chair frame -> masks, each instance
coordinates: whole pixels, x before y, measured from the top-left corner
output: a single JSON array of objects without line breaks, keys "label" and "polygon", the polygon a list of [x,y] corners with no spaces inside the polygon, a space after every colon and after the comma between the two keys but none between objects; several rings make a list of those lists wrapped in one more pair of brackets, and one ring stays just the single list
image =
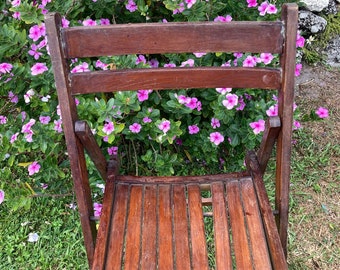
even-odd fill
[{"label": "chair frame", "polygon": [[[220,36],[211,34],[204,25],[211,27],[213,23],[185,23],[122,25],[62,28],[60,14],[51,13],[46,15],[45,20],[49,47],[63,122],[63,126],[74,184],[89,265],[94,269],[98,262],[104,259],[105,247],[96,245],[107,238],[108,221],[113,209],[103,208],[98,233],[93,215],[93,205],[85,159],[86,150],[106,183],[103,205],[112,199],[116,181],[124,181],[172,183],[180,181],[179,177],[131,177],[119,176],[119,166],[117,160],[107,162],[86,122],[79,120],[74,99],[74,95],[98,92],[110,92],[114,88],[122,91],[136,89],[137,85],[131,81],[141,81],[138,89],[177,88],[196,88],[200,86],[185,79],[175,85],[167,78],[169,70],[157,69],[130,71],[108,71],[70,74],[68,59],[82,56],[87,57],[103,55],[112,55],[116,50],[121,54],[152,53],[165,53],[159,49],[165,46],[169,52],[183,52],[189,48],[186,42],[188,36],[194,40],[199,38],[202,42],[194,47],[194,51],[227,51],[221,49],[227,47],[229,51],[255,51],[257,46],[261,47],[263,52],[279,53],[281,69],[268,69],[228,68],[228,76],[219,68],[196,68],[197,72],[193,70],[184,68],[172,70],[171,76],[202,76],[202,71],[208,82],[206,88],[221,87],[221,84],[244,88],[255,87],[267,89],[279,89],[278,117],[270,118],[267,122],[261,145],[256,154],[252,152],[247,155],[247,169],[253,178],[264,222],[275,217],[279,240],[270,242],[274,249],[282,249],[286,256],[289,200],[291,144],[293,116],[294,80],[296,50],[295,46],[297,26],[297,6],[293,4],[283,4],[281,22],[231,22],[227,24],[215,23],[215,33],[225,31],[230,39],[225,38],[225,42],[219,42]],[[276,140],[276,152],[275,210],[271,209],[264,190],[262,178],[273,148]],[[146,39],[139,40],[135,39],[141,32],[146,38],[151,32],[157,41],[153,43]],[[183,33],[175,40],[163,40],[165,30],[170,36],[174,33]],[[249,80],[238,76],[241,69],[248,72]],[[144,79],[152,76],[159,78],[160,83],[155,85],[152,80]],[[185,182],[200,181],[201,178],[188,176]],[[262,29],[275,29],[268,34],[258,35]],[[266,38],[277,41],[268,43],[267,51],[263,50]],[[250,39],[254,42],[251,47],[248,42],[239,43],[243,39]],[[103,46],[108,36],[110,46]],[[200,31],[192,31],[194,24]],[[102,86],[100,90],[96,87],[100,81]],[[132,46],[119,46],[126,42]],[[285,263],[279,269],[286,269]],[[206,34],[210,39],[202,38]],[[272,227],[270,222],[266,226]],[[269,235],[274,239],[278,237]],[[245,175],[240,173],[236,176]]]}]

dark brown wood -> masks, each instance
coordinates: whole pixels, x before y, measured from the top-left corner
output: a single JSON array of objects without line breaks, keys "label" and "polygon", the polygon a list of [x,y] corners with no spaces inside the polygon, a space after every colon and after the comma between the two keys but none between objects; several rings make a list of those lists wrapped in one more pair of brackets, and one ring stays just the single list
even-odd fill
[{"label": "dark brown wood", "polygon": [[187,209],[185,191],[185,185],[173,185],[173,220],[174,236],[175,258],[175,269],[180,270],[184,270],[191,269],[190,262],[189,240],[188,223]]},{"label": "dark brown wood", "polygon": [[249,171],[251,172],[254,184],[259,205],[260,211],[262,218],[267,239],[268,246],[271,257],[273,268],[276,270],[281,270],[288,269],[285,257],[284,250],[280,247],[282,247],[280,239],[277,228],[275,225],[274,216],[273,216],[269,201],[263,181],[263,177],[254,151],[252,151],[247,154],[246,159],[246,164]]},{"label": "dark brown wood", "polygon": [[212,201],[213,210],[214,232],[215,241],[216,263],[216,270],[232,269],[232,263],[230,243],[229,234],[229,229],[227,216],[225,199],[224,186],[222,182],[217,183],[213,183],[211,186],[211,190],[213,202]]},{"label": "dark brown wood", "polygon": [[282,75],[282,87],[278,97],[279,108],[278,112],[282,122],[282,127],[279,135],[277,144],[276,173],[276,189],[275,208],[279,211],[279,215],[276,216],[276,221],[278,226],[281,242],[286,255],[287,253],[287,243],[289,200],[290,172],[291,142],[292,134],[293,112],[294,90],[295,66],[296,48],[295,44],[296,40],[298,9],[297,5],[293,4],[287,4],[282,7],[282,14],[281,18],[285,25],[285,44],[283,54],[281,55]]},{"label": "dark brown wood", "polygon": [[76,121],[75,124],[75,132],[78,137],[82,143],[83,146],[94,163],[97,169],[101,175],[104,180],[106,180],[107,174],[107,162],[97,142],[94,137],[92,132],[86,121]]},{"label": "dark brown wood", "polygon": [[[111,228],[105,228],[109,233],[110,238],[107,239],[108,243],[107,252],[105,253],[106,261],[98,262],[98,265],[104,265],[108,269],[120,269],[123,259],[124,244],[125,232],[127,216],[127,211],[129,195],[129,185],[116,185],[115,199],[114,197],[112,219]],[[97,246],[105,246],[105,242],[99,242],[97,239]],[[103,205],[103,209],[109,208],[104,201]],[[94,253],[96,254],[95,258],[102,256],[102,254],[98,254]],[[93,269],[95,269],[96,263],[94,263]],[[100,226],[101,225],[102,219],[101,217]],[[102,268],[97,267],[101,270]]]},{"label": "dark brown wood", "polygon": [[142,234],[142,247],[141,268],[146,270],[151,269],[156,269],[157,261],[156,255],[157,250],[156,246],[157,228],[157,186],[153,185],[147,185],[145,187],[143,203],[144,203],[143,211]]},{"label": "dark brown wood", "polygon": [[233,22],[227,23],[205,22],[197,22],[195,23],[170,23],[164,24],[158,23],[117,25],[105,26],[77,27],[67,28],[63,30],[63,38],[66,45],[66,53],[68,58],[100,56],[107,55],[142,54],[178,53],[189,52],[261,52],[282,53],[282,22]]},{"label": "dark brown wood", "polygon": [[229,67],[195,67],[191,68],[164,68],[144,69],[99,71],[89,72],[74,73],[70,75],[72,95],[102,92],[125,91],[129,90],[150,89],[156,90],[167,89],[202,88],[230,87],[237,88],[249,88],[272,89],[278,89],[280,86],[280,79],[281,75],[279,69],[261,68]]},{"label": "dark brown wood", "polygon": [[247,235],[247,231],[245,225],[245,220],[244,216],[242,203],[240,195],[240,189],[238,181],[232,181],[226,184],[227,200],[231,226],[232,236],[232,242],[234,250],[235,255],[236,267],[239,269],[252,269],[252,263],[251,256],[248,243]]},{"label": "dark brown wood", "polygon": [[140,265],[141,247],[142,218],[143,208],[143,203],[142,199],[143,195],[143,186],[131,186],[130,199],[128,210],[128,216],[126,234],[126,241],[124,267],[125,270],[132,269],[138,269]]},{"label": "dark brown wood", "polygon": [[170,270],[174,269],[174,254],[173,241],[172,218],[172,214],[171,207],[172,209],[171,193],[171,189],[170,185],[160,185],[158,195],[158,217],[159,215],[158,244],[159,249],[158,256],[158,268],[161,270]]},{"label": "dark brown wood", "polygon": [[257,200],[254,189],[253,183],[251,179],[241,180],[240,183],[241,195],[243,203],[246,221],[248,229],[248,234],[250,245],[251,252],[253,260],[254,269],[271,269],[271,263],[267,246],[266,236],[264,231]]},{"label": "dark brown wood", "polygon": [[280,118],[277,116],[273,117],[269,117],[267,121],[266,122],[266,126],[262,139],[260,147],[257,153],[258,158],[260,166],[261,172],[264,173],[267,166],[269,160],[272,154],[272,151],[276,140],[280,130],[281,124]]},{"label": "dark brown wood", "polygon": [[49,50],[51,57],[52,65],[62,118],[63,120],[63,129],[65,136],[68,154],[70,161],[70,165],[72,173],[75,193],[77,198],[77,205],[80,213],[80,217],[84,238],[84,242],[87,254],[89,265],[92,265],[96,238],[96,225],[95,221],[89,219],[93,214],[93,204],[91,196],[91,192],[87,172],[85,158],[84,149],[80,141],[74,133],[74,124],[78,119],[75,102],[72,96],[71,97],[68,81],[68,66],[63,49],[62,41],[58,38],[62,34],[60,33],[61,25],[61,16],[58,14],[47,14],[45,17],[46,33],[49,43]]},{"label": "dark brown wood", "polygon": [[188,204],[190,223],[191,246],[192,256],[192,268],[198,270],[209,270],[208,263],[208,258],[205,235],[203,216],[203,212],[202,208],[201,199],[200,187],[197,185],[188,185],[187,189],[188,191]]}]

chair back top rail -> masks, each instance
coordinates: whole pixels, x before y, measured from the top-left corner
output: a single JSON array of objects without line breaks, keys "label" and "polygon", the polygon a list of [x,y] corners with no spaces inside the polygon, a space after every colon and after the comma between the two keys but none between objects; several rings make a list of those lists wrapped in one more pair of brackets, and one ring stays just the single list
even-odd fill
[{"label": "chair back top rail", "polygon": [[227,52],[278,53],[282,53],[283,29],[283,25],[281,21],[273,22],[254,22],[237,21],[228,23],[210,22],[158,23],[128,24],[119,24],[107,26],[74,27],[62,29],[62,36],[65,43],[65,56],[69,58],[137,54],[153,54],[176,53],[201,52]]}]

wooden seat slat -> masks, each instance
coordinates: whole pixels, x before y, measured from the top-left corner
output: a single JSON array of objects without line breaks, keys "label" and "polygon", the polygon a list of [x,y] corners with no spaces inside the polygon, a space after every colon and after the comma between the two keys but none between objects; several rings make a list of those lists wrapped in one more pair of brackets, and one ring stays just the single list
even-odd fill
[{"label": "wooden seat slat", "polygon": [[[126,222],[126,213],[128,204],[129,192],[129,185],[117,185],[116,190],[113,209],[111,228],[109,231],[110,233],[110,238],[108,241],[108,248],[107,255],[108,253],[106,265],[107,269],[119,269],[121,265],[123,253],[124,241]],[[106,192],[110,192],[107,189]]]},{"label": "wooden seat slat", "polygon": [[239,181],[233,181],[226,184],[227,199],[227,203],[229,212],[231,226],[232,236],[232,243],[235,256],[236,265],[238,269],[253,269],[252,265],[251,256],[249,248],[247,234],[245,226],[245,221],[240,192]]},{"label": "wooden seat slat", "polygon": [[191,269],[190,260],[189,239],[188,224],[187,207],[186,202],[185,185],[173,185],[173,226],[174,230],[173,234],[175,247],[175,269],[180,270],[184,270]]},{"label": "wooden seat slat", "polygon": [[253,260],[254,269],[272,269],[268,250],[267,246],[266,239],[260,214],[257,200],[254,189],[254,186],[250,178],[246,180],[241,180],[240,183],[241,195],[243,203],[249,238],[251,251]]},{"label": "wooden seat slat", "polygon": [[229,234],[229,229],[227,213],[225,199],[224,186],[222,182],[217,183],[212,183],[211,187],[212,199],[213,214],[214,232],[215,243],[216,263],[216,269],[219,270],[228,269],[232,269],[232,263],[230,243]]},{"label": "wooden seat slat", "polygon": [[126,241],[124,267],[125,270],[129,269],[133,270],[134,269],[138,269],[140,261],[141,247],[141,230],[142,214],[143,210],[142,208],[143,186],[132,186],[131,190],[129,195],[130,199],[128,211],[128,216],[126,234]]},{"label": "wooden seat slat", "polygon": [[203,215],[202,202],[200,187],[197,185],[188,185],[187,189],[188,191],[188,206],[190,222],[191,247],[192,253],[192,268],[199,270],[209,269],[208,264],[208,258],[206,244]]}]

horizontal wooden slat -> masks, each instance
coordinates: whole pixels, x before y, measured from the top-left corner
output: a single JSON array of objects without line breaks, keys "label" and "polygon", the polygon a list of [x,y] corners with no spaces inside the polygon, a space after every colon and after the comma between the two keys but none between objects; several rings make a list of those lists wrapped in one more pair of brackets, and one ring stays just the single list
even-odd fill
[{"label": "horizontal wooden slat", "polygon": [[221,67],[199,67],[197,68],[176,68],[134,69],[101,71],[78,73],[70,74],[71,86],[71,91],[73,95],[80,94],[85,94],[99,92],[107,92],[131,90],[148,89],[158,90],[163,89],[207,88],[223,87],[244,88],[278,89],[280,86],[280,71],[276,69],[264,68],[249,68],[237,67],[233,68]]},{"label": "horizontal wooden slat", "polygon": [[281,53],[282,49],[282,22],[233,22],[227,23],[205,22],[189,23],[171,23],[163,24],[159,23],[137,24],[126,24],[106,26],[76,27],[62,29],[64,42],[66,43],[66,56],[70,58],[81,57],[88,57],[110,55],[139,54],[176,53],[189,52],[262,52]]}]

